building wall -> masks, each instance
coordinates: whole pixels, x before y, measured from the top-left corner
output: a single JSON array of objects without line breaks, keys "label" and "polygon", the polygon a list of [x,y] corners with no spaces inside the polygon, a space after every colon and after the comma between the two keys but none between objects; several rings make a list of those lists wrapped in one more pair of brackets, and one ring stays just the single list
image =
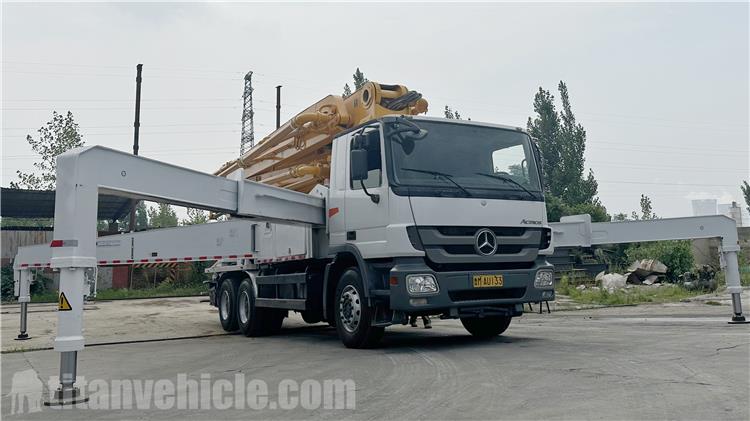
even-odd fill
[{"label": "building wall", "polygon": [[[701,265],[705,264],[719,267],[719,258],[718,247],[721,245],[719,239],[698,239],[692,241],[692,247],[694,259],[696,265]],[[738,227],[738,234],[741,250],[741,261],[747,265],[750,264],[750,227]]]},{"label": "building wall", "polygon": [[52,241],[53,231],[46,231],[32,230],[34,231],[0,230],[1,258],[1,263],[3,267],[11,264],[13,259],[16,255],[19,247],[49,243]]}]

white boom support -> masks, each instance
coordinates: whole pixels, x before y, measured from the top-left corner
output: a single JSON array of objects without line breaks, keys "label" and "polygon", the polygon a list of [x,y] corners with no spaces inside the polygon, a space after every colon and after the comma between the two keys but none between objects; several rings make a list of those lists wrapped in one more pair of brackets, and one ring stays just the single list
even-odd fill
[{"label": "white boom support", "polygon": [[590,247],[594,245],[673,240],[709,238],[721,238],[721,265],[725,269],[727,290],[732,296],[733,312],[732,323],[745,323],[745,318],[742,313],[741,298],[742,288],[740,282],[738,259],[737,254],[740,250],[735,220],[722,215],[659,219],[653,220],[591,223],[590,215],[575,215],[561,218],[560,223],[550,223],[553,233],[552,247]]},{"label": "white boom support", "polygon": [[240,174],[234,179],[219,177],[98,146],[74,149],[57,157],[57,179],[55,209],[55,224],[52,246],[51,267],[60,270],[60,299],[65,298],[67,311],[58,311],[58,332],[54,348],[61,353],[60,386],[52,404],[63,404],[77,401],[80,397],[75,386],[77,352],[85,347],[82,332],[82,312],[86,269],[97,267],[96,232],[97,200],[99,192],[141,199],[152,200],[239,215],[306,224],[321,225],[325,223],[323,198],[243,180]]}]

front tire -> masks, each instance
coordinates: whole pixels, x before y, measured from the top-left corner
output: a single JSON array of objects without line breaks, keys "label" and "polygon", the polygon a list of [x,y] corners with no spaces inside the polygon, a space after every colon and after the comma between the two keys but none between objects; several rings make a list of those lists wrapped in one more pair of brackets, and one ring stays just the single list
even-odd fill
[{"label": "front tire", "polygon": [[467,331],[475,337],[484,338],[490,338],[502,334],[508,327],[512,318],[511,316],[489,316],[491,317],[475,318],[460,318],[461,322]]},{"label": "front tire", "polygon": [[221,284],[219,291],[217,306],[218,305],[220,322],[224,330],[228,332],[233,332],[238,329],[237,316],[237,286],[238,282],[234,279],[229,278],[224,280]]},{"label": "front tire", "polygon": [[353,267],[344,271],[337,286],[335,306],[336,327],[342,343],[349,348],[371,348],[377,345],[384,333],[384,328],[372,326],[372,310],[368,305],[364,293],[364,285],[359,270]]}]

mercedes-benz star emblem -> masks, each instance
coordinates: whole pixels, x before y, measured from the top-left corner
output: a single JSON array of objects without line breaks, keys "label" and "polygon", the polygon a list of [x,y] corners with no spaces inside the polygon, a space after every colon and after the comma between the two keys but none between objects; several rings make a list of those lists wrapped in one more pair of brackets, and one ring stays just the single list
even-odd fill
[{"label": "mercedes-benz star emblem", "polygon": [[483,228],[478,231],[475,235],[475,249],[479,255],[489,256],[495,254],[498,245],[497,243],[497,239],[493,231],[487,228]]}]

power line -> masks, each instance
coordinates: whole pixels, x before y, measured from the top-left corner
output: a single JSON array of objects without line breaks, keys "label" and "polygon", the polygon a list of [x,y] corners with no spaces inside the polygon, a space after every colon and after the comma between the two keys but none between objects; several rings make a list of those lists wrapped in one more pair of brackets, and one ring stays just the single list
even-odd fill
[{"label": "power line", "polygon": [[[179,107],[173,106],[165,106],[163,107],[142,107],[142,109],[150,110],[169,109],[237,109],[241,107],[237,106],[183,106]],[[53,107],[38,108],[8,107],[0,107],[0,110],[7,111],[54,111]],[[130,110],[130,107],[77,107],[70,109],[74,110]],[[268,111],[273,111],[268,109],[262,109]]]},{"label": "power line", "polygon": [[699,187],[737,187],[739,185],[717,184],[705,184],[683,183],[652,182],[643,181],[627,180],[597,180],[597,183],[614,184],[628,184],[649,185],[672,186]]},{"label": "power line", "polygon": [[[745,128],[750,126],[742,123],[710,122],[698,122],[693,120],[689,121],[661,118],[657,116],[629,115],[606,113],[595,113],[579,111],[577,115],[586,115],[610,117],[625,119],[648,121],[669,122],[681,124],[684,126],[665,126],[669,127],[683,127],[690,124],[692,129],[696,123],[705,125],[699,127],[715,130],[724,130],[732,126]],[[304,85],[286,84],[305,90],[312,90],[309,86],[317,86],[329,91],[333,90],[331,86],[323,85],[318,81],[311,81],[287,75],[262,73],[255,72],[255,76],[283,78],[285,81],[294,80],[304,83]],[[431,97],[455,103],[473,103],[482,105],[482,110],[489,108],[514,112],[528,116],[530,110],[507,107],[498,107],[497,104],[473,100],[441,97]],[[84,64],[65,64],[34,62],[3,61],[3,63],[9,63],[30,64],[46,66],[107,68],[125,68],[128,66],[115,66]],[[155,69],[197,72],[220,73],[234,74],[240,76],[242,72],[212,70],[206,69],[170,67],[156,66]],[[181,78],[208,79],[234,81],[242,80],[241,77],[235,78],[207,78],[195,76],[182,76],[171,73],[167,75],[154,75],[149,77],[160,78]],[[36,72],[42,74],[80,76],[105,76],[130,77],[130,75],[122,74],[93,74],[50,72]],[[8,70],[3,70],[7,72],[30,73],[34,71]]]}]

